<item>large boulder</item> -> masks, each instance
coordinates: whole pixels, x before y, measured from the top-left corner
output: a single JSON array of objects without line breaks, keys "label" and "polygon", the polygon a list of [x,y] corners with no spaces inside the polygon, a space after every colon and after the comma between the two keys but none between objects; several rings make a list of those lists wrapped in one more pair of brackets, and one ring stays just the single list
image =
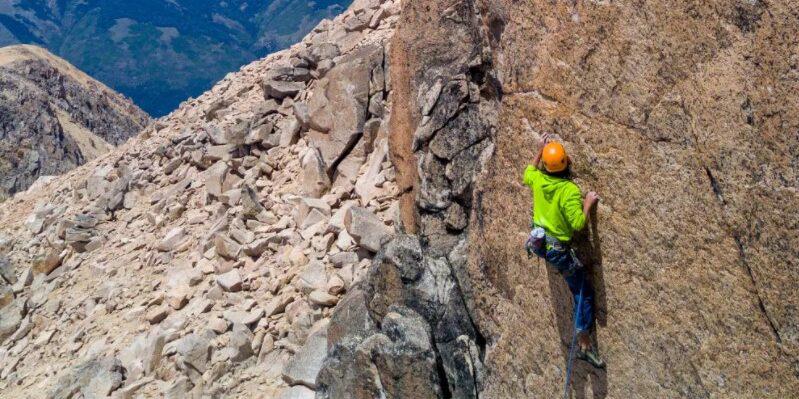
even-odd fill
[{"label": "large boulder", "polygon": [[319,80],[311,94],[308,104],[310,130],[308,136],[312,145],[320,150],[322,160],[330,175],[338,163],[355,145],[363,134],[364,124],[368,115],[367,110],[370,93],[370,82],[373,70],[383,64],[383,48],[375,45],[367,45],[342,57],[334,68],[328,72],[325,78]]},{"label": "large boulder", "polygon": [[101,358],[103,359],[92,360],[84,363],[69,371],[58,380],[49,397],[58,398],[71,398],[79,395],[84,398],[89,399],[107,398],[113,391],[122,386],[125,380],[125,370],[120,361],[115,358]]},{"label": "large boulder", "polygon": [[[319,378],[319,384],[324,398],[341,398],[348,392],[356,392],[355,398],[384,395],[391,397],[442,397],[446,391],[459,398],[476,398],[478,394],[478,379],[482,369],[477,333],[472,323],[450,263],[445,259],[427,257],[417,237],[399,234],[384,244],[361,290],[357,288],[348,294],[334,312],[328,334],[330,351]],[[377,385],[366,377],[374,367],[379,371],[383,384]],[[442,369],[441,374],[427,375],[428,370]]]},{"label": "large boulder", "polygon": [[8,338],[14,334],[27,314],[28,310],[26,301],[21,299],[17,299],[7,306],[0,308],[0,345]]},{"label": "large boulder", "polygon": [[300,91],[305,89],[305,84],[301,82],[295,82],[275,80],[266,80],[260,83],[266,98],[282,99],[286,97],[293,97]]},{"label": "large boulder", "polygon": [[[365,399],[377,397],[412,398],[440,398],[444,395],[436,368],[436,352],[433,346],[428,325],[424,319],[408,308],[396,307],[383,320],[383,325],[380,331],[365,330],[363,336],[355,335],[343,340],[331,341],[331,349],[318,378],[317,397],[325,399]],[[360,329],[362,325],[354,324],[347,329]],[[358,308],[348,308],[345,312],[351,312]]]},{"label": "large boulder", "polygon": [[315,390],[317,376],[322,367],[322,364],[327,354],[328,341],[327,336],[327,324],[320,328],[307,339],[305,344],[286,365],[283,371],[283,377],[286,382],[292,385],[303,385]]},{"label": "large boulder", "polygon": [[348,233],[354,238],[361,247],[373,252],[377,252],[380,248],[382,242],[391,234],[391,230],[374,214],[365,208],[359,207],[350,207],[345,215],[344,224]]}]

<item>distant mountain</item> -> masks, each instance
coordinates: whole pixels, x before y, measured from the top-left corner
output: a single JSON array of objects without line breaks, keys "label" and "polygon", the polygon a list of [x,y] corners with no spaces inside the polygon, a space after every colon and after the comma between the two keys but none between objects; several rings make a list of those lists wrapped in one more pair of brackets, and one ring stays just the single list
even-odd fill
[{"label": "distant mountain", "polygon": [[62,59],[39,47],[25,45],[0,48],[0,201],[10,195],[28,188],[38,177],[63,173],[109,151],[137,133],[150,122],[149,116],[130,101],[77,69]]},{"label": "distant mountain", "polygon": [[45,47],[68,60],[82,70],[131,98],[151,115],[160,116],[172,110],[186,98],[200,94],[229,72],[236,70],[242,65],[298,41],[321,19],[338,15],[351,0],[266,0],[262,1],[240,0],[0,0],[0,46],[19,43],[30,43]]}]

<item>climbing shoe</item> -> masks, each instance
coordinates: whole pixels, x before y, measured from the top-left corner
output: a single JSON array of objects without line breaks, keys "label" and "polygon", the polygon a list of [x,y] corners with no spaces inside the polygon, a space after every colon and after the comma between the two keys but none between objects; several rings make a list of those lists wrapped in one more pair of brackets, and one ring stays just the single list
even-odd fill
[{"label": "climbing shoe", "polygon": [[602,369],[605,368],[605,363],[603,359],[599,355],[595,347],[593,347],[588,350],[578,350],[577,355],[578,359],[584,360],[593,366],[593,367]]}]

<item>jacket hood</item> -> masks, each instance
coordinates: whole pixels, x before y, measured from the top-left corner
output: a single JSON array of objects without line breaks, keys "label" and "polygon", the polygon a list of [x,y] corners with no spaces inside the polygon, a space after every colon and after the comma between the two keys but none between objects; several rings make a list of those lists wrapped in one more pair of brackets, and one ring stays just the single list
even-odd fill
[{"label": "jacket hood", "polygon": [[554,176],[544,172],[545,177],[544,182],[541,186],[542,191],[546,197],[547,201],[551,201],[555,194],[565,185],[570,183],[570,180],[560,177]]}]

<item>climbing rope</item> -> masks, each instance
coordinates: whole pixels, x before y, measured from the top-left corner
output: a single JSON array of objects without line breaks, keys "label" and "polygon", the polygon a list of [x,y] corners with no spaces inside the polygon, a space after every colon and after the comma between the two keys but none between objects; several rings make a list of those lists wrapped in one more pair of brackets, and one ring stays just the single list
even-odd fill
[{"label": "climbing rope", "polygon": [[575,347],[577,339],[577,329],[578,323],[581,313],[583,290],[586,277],[584,276],[581,283],[580,293],[578,294],[577,304],[575,304],[575,312],[574,319],[573,336],[571,342],[567,363],[567,367],[564,391],[564,399],[569,399],[569,390],[575,353]]}]

